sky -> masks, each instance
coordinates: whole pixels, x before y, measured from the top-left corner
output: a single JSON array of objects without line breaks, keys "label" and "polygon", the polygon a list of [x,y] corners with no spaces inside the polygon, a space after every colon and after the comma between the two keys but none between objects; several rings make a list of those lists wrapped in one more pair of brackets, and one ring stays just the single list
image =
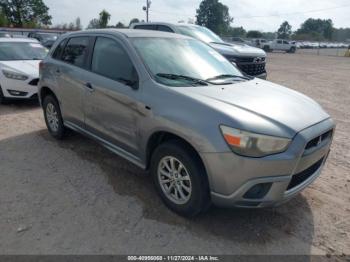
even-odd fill
[{"label": "sky", "polygon": [[[219,0],[229,7],[230,14],[234,19],[232,26],[236,27],[242,26],[247,30],[276,31],[281,23],[286,20],[292,25],[292,30],[297,30],[303,21],[310,17],[315,18],[332,19],[335,27],[350,27],[350,0],[251,0]],[[58,0],[44,0],[45,4],[50,8],[49,12],[53,18],[53,25],[72,22],[79,16],[84,27],[86,27],[91,19],[97,18],[99,13],[102,9],[106,9],[111,15],[111,19],[109,24],[114,25],[120,21],[127,25],[132,18],[145,19],[145,13],[142,9],[147,0]],[[199,6],[201,0],[152,0],[150,11],[150,21],[177,22],[181,20],[187,21],[190,19],[195,19],[196,10]]]}]

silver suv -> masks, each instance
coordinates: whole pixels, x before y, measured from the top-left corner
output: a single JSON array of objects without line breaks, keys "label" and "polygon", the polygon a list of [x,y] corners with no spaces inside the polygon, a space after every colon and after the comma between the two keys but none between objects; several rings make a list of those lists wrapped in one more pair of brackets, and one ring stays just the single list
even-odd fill
[{"label": "silver suv", "polygon": [[267,78],[266,67],[266,53],[261,49],[250,46],[244,43],[237,43],[239,42],[229,43],[225,42],[217,35],[206,27],[191,24],[175,23],[153,22],[146,23],[132,23],[129,28],[136,29],[153,30],[169,32],[186,35],[199,40],[211,46],[228,60],[233,63],[244,73],[248,75],[265,79]]},{"label": "silver suv", "polygon": [[149,170],[160,196],[168,207],[183,216],[193,216],[207,209],[211,203],[222,206],[251,207],[275,206],[293,197],[318,177],[327,158],[333,135],[334,123],[318,104],[306,96],[281,86],[259,79],[248,78],[216,51],[202,42],[182,35],[144,30],[114,30],[110,29],[75,32],[61,37],[40,66],[39,94],[48,130],[56,138],[61,139],[69,128],[92,138],[113,152],[127,159],[143,169]]}]

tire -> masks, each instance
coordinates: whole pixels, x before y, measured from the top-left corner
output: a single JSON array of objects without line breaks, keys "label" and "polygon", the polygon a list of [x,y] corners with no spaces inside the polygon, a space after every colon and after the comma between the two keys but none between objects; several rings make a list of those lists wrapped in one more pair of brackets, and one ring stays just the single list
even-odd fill
[{"label": "tire", "polygon": [[[198,158],[196,152],[191,148],[181,141],[175,140],[166,142],[157,147],[152,156],[150,170],[154,184],[160,197],[168,208],[182,216],[189,217],[193,217],[205,211],[209,208],[211,203],[207,175],[202,163]],[[171,169],[171,160],[173,158],[175,169],[180,172],[174,174],[169,177],[170,172],[165,176],[163,174],[170,170],[164,164],[166,161]],[[160,183],[165,179],[170,180],[175,178],[175,181],[167,183]],[[166,188],[171,188],[170,193],[166,193]],[[184,168],[179,168],[181,162]],[[176,193],[178,199],[174,198]],[[182,190],[182,196],[180,193]]]},{"label": "tire", "polygon": [[45,122],[48,129],[50,133],[54,138],[59,139],[63,139],[64,136],[66,131],[64,126],[62,117],[58,102],[56,98],[51,95],[48,95],[44,97],[43,102],[43,107]]},{"label": "tire", "polygon": [[289,53],[295,53],[296,51],[296,50],[293,46],[289,51]]},{"label": "tire", "polygon": [[272,51],[269,46],[264,46],[263,50],[266,52],[271,52]]}]

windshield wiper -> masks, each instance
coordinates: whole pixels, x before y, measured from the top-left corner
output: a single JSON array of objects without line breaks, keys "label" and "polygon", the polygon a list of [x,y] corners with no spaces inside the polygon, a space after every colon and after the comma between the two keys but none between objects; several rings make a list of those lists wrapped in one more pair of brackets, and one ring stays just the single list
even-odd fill
[{"label": "windshield wiper", "polygon": [[235,75],[229,74],[220,74],[222,75],[218,75],[214,77],[206,79],[205,81],[209,81],[222,79],[229,78],[238,78],[246,80],[251,80],[251,78],[244,76]]},{"label": "windshield wiper", "polygon": [[173,80],[177,80],[181,79],[185,80],[190,81],[195,84],[205,85],[207,86],[209,82],[205,80],[200,79],[188,76],[177,74],[157,73],[156,76]]}]

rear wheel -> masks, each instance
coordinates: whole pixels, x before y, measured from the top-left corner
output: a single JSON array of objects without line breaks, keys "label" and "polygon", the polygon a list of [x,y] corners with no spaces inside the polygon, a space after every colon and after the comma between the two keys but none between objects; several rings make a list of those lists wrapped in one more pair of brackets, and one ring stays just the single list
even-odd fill
[{"label": "rear wheel", "polygon": [[210,205],[210,198],[208,182],[205,170],[202,164],[196,155],[190,147],[180,141],[169,141],[159,146],[153,154],[151,161],[151,174],[156,188],[159,194],[166,206],[175,212],[183,216],[189,217],[193,217],[206,210]]},{"label": "rear wheel", "polygon": [[287,52],[291,53],[295,53],[296,52],[296,48],[295,47],[291,47],[289,51]]},{"label": "rear wheel", "polygon": [[65,129],[61,113],[58,102],[54,96],[50,95],[46,95],[43,100],[43,104],[44,116],[47,127],[51,135],[57,139],[61,139],[63,138],[65,133]]}]

